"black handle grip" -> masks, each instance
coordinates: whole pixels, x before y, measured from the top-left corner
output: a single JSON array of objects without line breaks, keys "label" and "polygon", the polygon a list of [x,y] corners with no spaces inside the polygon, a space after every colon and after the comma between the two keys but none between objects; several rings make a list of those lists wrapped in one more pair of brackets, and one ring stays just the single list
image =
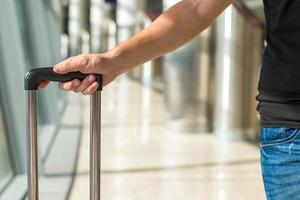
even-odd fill
[{"label": "black handle grip", "polygon": [[[58,74],[54,72],[52,67],[48,67],[44,68],[39,68],[33,69],[26,73],[24,81],[24,84],[25,90],[38,90],[40,82],[45,80],[49,81],[60,82],[66,82],[70,81],[74,79],[78,79],[82,81],[84,79],[91,74],[84,74],[80,72],[72,72],[65,74]],[[92,74],[96,77],[96,81],[100,84],[97,90],[102,90],[102,75],[98,74]]]}]

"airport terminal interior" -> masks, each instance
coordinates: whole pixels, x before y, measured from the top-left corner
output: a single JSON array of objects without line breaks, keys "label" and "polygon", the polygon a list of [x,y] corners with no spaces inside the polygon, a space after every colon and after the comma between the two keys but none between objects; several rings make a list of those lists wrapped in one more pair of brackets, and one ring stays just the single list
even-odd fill
[{"label": "airport terminal interior", "polygon": [[[158,59],[146,63],[120,76],[101,91],[101,179],[101,199],[108,200],[264,200],[265,196],[260,167],[259,140],[259,118],[256,108],[257,85],[264,45],[264,20],[262,0],[239,0],[216,19],[213,25],[183,47]],[[62,60],[83,53],[101,53],[107,51],[149,25],[165,10],[180,0],[25,0],[2,0],[0,4],[0,72],[2,76],[0,80],[0,200],[20,200],[27,199],[26,110],[25,94],[23,80],[27,71],[39,67],[50,67]],[[89,199],[90,121],[90,97],[75,93],[59,91],[56,83],[52,83],[46,89],[38,91],[39,194],[42,200],[80,200]]]}]

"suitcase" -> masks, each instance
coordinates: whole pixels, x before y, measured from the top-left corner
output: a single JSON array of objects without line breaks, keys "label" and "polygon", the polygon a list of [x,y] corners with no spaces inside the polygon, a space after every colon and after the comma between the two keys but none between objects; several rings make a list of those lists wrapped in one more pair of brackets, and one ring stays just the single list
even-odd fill
[{"label": "suitcase", "polygon": [[[39,84],[43,80],[62,82],[66,82],[75,79],[83,80],[88,75],[77,72],[73,72],[66,74],[57,74],[53,72],[53,68],[50,67],[46,68],[39,68],[31,70],[25,75],[24,84],[26,95],[26,102],[27,146],[27,170],[28,192],[28,200],[39,200],[38,167],[38,154],[37,121],[37,105],[36,94]],[[102,76],[94,74],[99,85],[97,90],[90,98],[91,107],[90,114],[90,171],[89,175],[90,181],[90,200],[100,200],[100,183],[101,161],[101,100],[102,80]]]}]

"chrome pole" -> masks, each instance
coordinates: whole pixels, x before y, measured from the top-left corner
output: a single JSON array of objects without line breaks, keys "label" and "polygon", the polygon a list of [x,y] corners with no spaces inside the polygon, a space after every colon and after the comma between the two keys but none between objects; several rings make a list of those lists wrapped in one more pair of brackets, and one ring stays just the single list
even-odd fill
[{"label": "chrome pole", "polygon": [[[215,79],[214,103],[213,132],[220,140],[241,140],[246,137],[251,138],[256,135],[257,114],[252,112],[256,107],[256,101],[253,100],[257,94],[257,85],[261,62],[261,58],[263,35],[262,31],[256,29],[244,19],[234,7],[230,5],[219,17],[215,24],[215,43],[216,47],[215,56]],[[257,12],[263,12],[263,5],[261,1],[252,1],[251,5],[249,1],[245,1],[253,9]]]},{"label": "chrome pole", "polygon": [[[164,56],[163,65],[163,73],[165,85],[164,93],[165,103],[167,114],[166,126],[171,132],[188,133],[194,133],[207,132],[208,128],[209,128],[207,123],[208,119],[206,109],[208,102],[208,97],[203,90],[201,92],[201,88],[205,84],[208,86],[202,78],[206,76],[200,73],[205,72],[205,68],[210,65],[205,62],[205,54],[209,52],[209,48],[202,47],[205,43],[209,43],[208,39],[200,38],[199,36],[194,39],[180,48],[173,52]],[[165,11],[180,1],[178,0],[163,0],[163,6]]]},{"label": "chrome pole", "polygon": [[38,184],[38,149],[37,128],[37,120],[36,91],[34,90],[28,90],[27,92],[26,90],[27,118],[27,130],[26,128],[27,134],[27,165],[28,187],[28,199],[31,200],[38,200],[39,189]]},{"label": "chrome pole", "polygon": [[100,187],[101,159],[101,91],[96,91],[96,93],[91,96],[90,119],[90,173],[90,200],[100,200]]}]

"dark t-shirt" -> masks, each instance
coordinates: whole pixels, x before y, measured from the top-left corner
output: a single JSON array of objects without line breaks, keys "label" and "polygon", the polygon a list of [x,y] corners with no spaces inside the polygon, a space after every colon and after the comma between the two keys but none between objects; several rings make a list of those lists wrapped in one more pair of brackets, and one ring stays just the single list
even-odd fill
[{"label": "dark t-shirt", "polygon": [[300,0],[264,0],[265,8],[265,12],[267,23],[267,42],[268,44],[265,50],[258,89],[259,93],[257,100],[259,101],[258,110],[261,116],[261,127],[287,127],[300,128]]}]

